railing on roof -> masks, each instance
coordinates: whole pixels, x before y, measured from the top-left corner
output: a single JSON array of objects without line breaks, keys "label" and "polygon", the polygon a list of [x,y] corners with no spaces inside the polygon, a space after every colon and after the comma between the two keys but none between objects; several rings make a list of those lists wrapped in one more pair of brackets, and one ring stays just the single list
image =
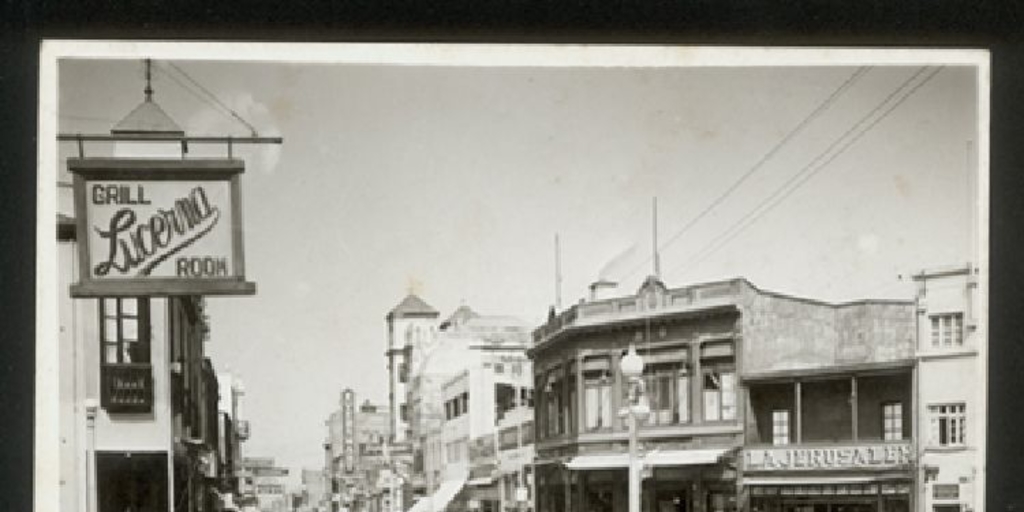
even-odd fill
[{"label": "railing on roof", "polygon": [[583,320],[594,319],[623,317],[649,310],[666,308],[677,309],[733,301],[740,291],[740,280],[730,280],[667,290],[663,293],[652,297],[642,293],[635,295],[576,304],[533,331],[533,343],[539,344],[561,330],[572,326]]}]

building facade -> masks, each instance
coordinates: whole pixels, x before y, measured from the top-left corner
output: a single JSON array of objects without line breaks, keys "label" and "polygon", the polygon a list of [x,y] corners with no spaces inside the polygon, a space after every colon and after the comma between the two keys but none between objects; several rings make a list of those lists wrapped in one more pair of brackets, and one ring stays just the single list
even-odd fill
[{"label": "building facade", "polygon": [[741,465],[740,506],[751,511],[772,512],[844,510],[854,512],[904,512],[912,510],[915,481],[915,380],[913,303],[909,301],[867,301],[833,304],[760,292],[747,300],[744,311],[741,378],[746,397],[744,401],[746,438]]},{"label": "building facade", "polygon": [[[341,511],[378,512],[391,510],[392,495],[401,491],[401,486],[396,490],[392,490],[389,473],[397,466],[392,463],[388,445],[391,428],[391,417],[386,407],[365,401],[358,405],[354,390],[347,388],[341,392],[340,407],[327,420],[328,434],[325,443],[325,466],[324,470],[325,488],[321,505],[325,511],[337,512]],[[385,486],[381,485],[385,480],[389,480]]]},{"label": "building facade", "polygon": [[984,445],[981,436],[985,418],[984,372],[979,354],[983,340],[978,332],[978,269],[970,265],[923,271],[913,278],[917,284],[917,354],[920,397],[917,409],[920,469],[919,510],[923,512],[951,512],[970,511],[980,508],[984,490]]},{"label": "building facade", "polygon": [[520,395],[518,402],[505,412],[497,421],[497,470],[495,475],[499,492],[499,511],[504,512],[530,512],[533,508],[534,485],[533,464],[535,453],[533,438],[534,430],[533,390],[531,385]]},{"label": "building facade", "polygon": [[391,421],[389,439],[393,444],[407,441],[409,430],[409,415],[407,399],[407,388],[412,372],[423,355],[430,352],[435,340],[439,313],[416,295],[410,293],[386,315],[387,335],[387,353],[389,380],[389,409]]},{"label": "building facade", "polygon": [[[143,262],[155,254],[155,245],[147,248],[139,238],[132,239],[141,260],[128,255],[128,242],[123,239],[108,250],[95,247],[99,224],[110,218],[131,218],[152,210],[162,185],[165,199],[195,182],[151,178],[170,168],[178,169],[201,164],[187,158],[180,144],[155,143],[150,137],[184,137],[184,132],[152,98],[152,90],[147,83],[144,100],[110,131],[119,141],[102,150],[103,156],[89,154],[80,143],[78,158],[69,159],[68,170],[74,172],[74,191],[62,189],[58,200],[58,286],[60,405],[62,511],[119,512],[130,510],[189,512],[231,509],[238,489],[237,461],[240,454],[239,418],[232,395],[224,396],[214,365],[205,353],[211,329],[202,294],[210,290],[171,273],[171,253]],[[186,259],[187,246],[179,246],[177,256]],[[166,281],[147,281],[151,271]],[[241,169],[241,161],[231,160],[232,169]],[[143,202],[143,189],[152,194]]]},{"label": "building facade", "polygon": [[433,337],[430,344],[415,344],[406,350],[410,364],[406,400],[408,415],[408,436],[414,455],[409,480],[414,510],[441,510],[448,506],[467,508],[470,504],[497,509],[501,500],[497,476],[496,425],[502,415],[518,403],[512,396],[527,395],[532,387],[529,360],[524,356],[529,337],[528,325],[515,317],[497,315],[480,315],[464,304],[442,321],[430,326]]},{"label": "building facade", "polygon": [[[848,502],[832,498],[855,491],[835,486],[844,481],[861,482],[876,478],[875,468],[836,468],[834,460],[883,455],[893,459],[884,469],[894,472],[897,486],[884,488],[907,500],[913,472],[909,464],[912,429],[910,421],[898,425],[899,438],[888,444],[883,437],[895,430],[893,416],[914,410],[910,399],[913,375],[913,305],[909,302],[874,302],[834,305],[763,291],[740,279],[669,289],[654,277],[646,279],[636,294],[615,298],[594,297],[559,314],[552,313],[547,323],[534,331],[533,357],[536,390],[536,508],[545,511],[626,511],[628,503],[627,474],[627,419],[622,415],[629,389],[620,369],[620,359],[631,344],[646,363],[641,378],[650,412],[639,427],[638,438],[644,468],[641,506],[644,511],[711,512],[746,510],[826,511],[834,503],[844,511]],[[883,489],[875,482],[875,498]]]},{"label": "building facade", "polygon": [[284,512],[292,510],[292,497],[286,487],[284,478],[288,475],[288,469],[277,466],[274,457],[259,457],[251,456],[243,458],[241,466],[241,472],[251,490],[254,500],[253,506],[261,512]]}]

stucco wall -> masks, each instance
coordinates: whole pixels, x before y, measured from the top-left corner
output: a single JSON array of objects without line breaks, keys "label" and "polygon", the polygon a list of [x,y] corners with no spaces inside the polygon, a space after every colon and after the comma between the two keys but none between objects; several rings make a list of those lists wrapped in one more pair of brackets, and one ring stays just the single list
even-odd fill
[{"label": "stucco wall", "polygon": [[742,299],[743,369],[744,374],[789,370],[823,369],[836,366],[896,361],[912,357],[914,336],[914,311],[912,303],[883,303],[853,304],[837,306],[789,297],[762,293],[748,286]]}]

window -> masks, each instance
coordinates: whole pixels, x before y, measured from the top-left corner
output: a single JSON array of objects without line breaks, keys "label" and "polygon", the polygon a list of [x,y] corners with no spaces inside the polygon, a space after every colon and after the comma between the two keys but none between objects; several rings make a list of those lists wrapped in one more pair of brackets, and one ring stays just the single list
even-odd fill
[{"label": "window", "polygon": [[949,314],[934,315],[930,317],[931,323],[931,337],[932,347],[939,348],[959,346],[963,345],[963,313],[947,313]]},{"label": "window", "polygon": [[546,386],[544,394],[545,396],[546,417],[547,427],[546,431],[549,436],[554,436],[562,434],[563,419],[562,415],[564,412],[562,394],[563,383],[560,377],[561,370],[557,368],[549,372]]},{"label": "window", "polygon": [[900,440],[903,439],[903,408],[901,402],[891,402],[882,404],[883,430],[883,440],[888,441]]},{"label": "window", "polygon": [[772,445],[788,445],[790,442],[790,414],[789,410],[783,409],[772,411]]},{"label": "window", "polygon": [[704,421],[727,421],[736,419],[736,377],[732,342],[724,343],[709,343],[701,347],[701,359],[703,391]]},{"label": "window", "polygon": [[707,496],[707,501],[706,512],[733,512],[737,510],[736,497],[734,493],[720,490],[709,490]]},{"label": "window", "polygon": [[943,404],[929,406],[931,441],[932,446],[963,446],[965,442],[965,427],[966,422],[965,403]]},{"label": "window", "polygon": [[520,388],[520,404],[532,408],[534,404],[533,389],[525,388]]},{"label": "window", "polygon": [[504,372],[504,364],[502,363],[495,363],[493,367],[494,371],[494,373],[499,374],[503,374]]},{"label": "window", "polygon": [[108,412],[131,413],[151,412],[153,400],[152,371],[150,365],[150,326],[149,303],[147,299],[127,298],[104,298],[99,300],[100,319],[101,367],[101,404]]},{"label": "window", "polygon": [[562,433],[573,433],[577,432],[578,414],[579,400],[577,394],[577,367],[575,362],[571,362],[568,366],[567,371],[567,376],[565,385],[568,396],[566,402],[563,406],[563,420]]},{"label": "window", "polygon": [[608,358],[597,358],[584,362],[584,407],[585,423],[584,427],[586,431],[594,431],[611,428],[613,415],[611,402],[612,378],[609,370],[610,366]]},{"label": "window", "polygon": [[689,422],[689,395],[690,391],[688,370],[685,362],[673,362],[671,363],[658,363],[649,365],[644,376],[646,393],[651,411],[646,422],[651,425],[665,425]]},{"label": "window", "polygon": [[149,303],[147,299],[125,298],[100,298],[101,320],[102,363],[107,364],[134,363],[150,363],[150,340]]}]

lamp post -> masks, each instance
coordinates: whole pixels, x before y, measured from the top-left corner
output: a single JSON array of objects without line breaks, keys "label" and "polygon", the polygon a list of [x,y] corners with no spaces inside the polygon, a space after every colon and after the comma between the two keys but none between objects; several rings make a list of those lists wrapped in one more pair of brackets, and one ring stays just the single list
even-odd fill
[{"label": "lamp post", "polygon": [[644,396],[644,384],[642,378],[644,363],[641,357],[636,353],[635,346],[631,344],[628,352],[620,362],[620,369],[623,376],[628,380],[629,390],[627,407],[620,414],[628,416],[629,440],[628,494],[629,500],[629,512],[640,512],[640,495],[642,462],[639,458],[638,433],[639,421],[650,412]]}]

